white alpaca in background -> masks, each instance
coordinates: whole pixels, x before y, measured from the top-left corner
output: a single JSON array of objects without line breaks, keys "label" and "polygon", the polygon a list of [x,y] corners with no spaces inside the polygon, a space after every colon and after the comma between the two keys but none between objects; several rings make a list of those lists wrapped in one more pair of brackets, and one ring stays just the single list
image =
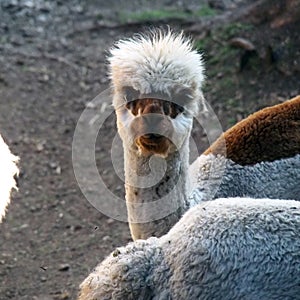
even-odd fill
[{"label": "white alpaca in background", "polygon": [[139,240],[117,249],[104,260],[84,281],[81,285],[79,300],[163,300],[168,299],[177,300],[181,299],[192,300],[240,300],[244,299],[259,300],[286,300],[299,299],[300,291],[300,202],[288,200],[226,198],[204,202],[190,209],[175,226],[171,229],[169,233],[160,238],[150,238],[146,240]]},{"label": "white alpaca in background", "polygon": [[[295,109],[300,111],[300,98],[293,101],[293,109],[288,109],[289,105],[284,104],[280,109],[274,107],[273,114],[278,115],[273,121],[265,117],[264,113],[259,113],[251,119],[250,126],[241,121],[241,129],[226,132],[207,153],[203,155],[190,167],[189,162],[189,140],[194,116],[206,109],[201,89],[203,80],[203,68],[201,55],[192,49],[192,43],[181,34],[177,35],[170,32],[157,31],[147,36],[139,36],[133,39],[119,41],[111,51],[110,64],[110,72],[113,90],[113,104],[116,112],[118,131],[123,142],[124,153],[126,201],[129,223],[133,239],[138,239],[164,235],[181,218],[182,214],[195,204],[218,197],[227,197],[246,196],[256,198],[284,198],[300,200],[300,155],[300,143],[295,142],[294,135],[300,130],[293,130],[299,122],[299,117],[291,115]],[[282,132],[288,139],[282,140],[282,148],[278,143]],[[222,146],[222,137],[230,155]],[[284,121],[291,117],[290,124]],[[264,143],[269,147],[264,147]],[[255,138],[251,139],[252,134]]]},{"label": "white alpaca in background", "polygon": [[18,158],[11,153],[8,147],[0,135],[0,223],[5,215],[5,212],[7,207],[10,202],[11,194],[12,189],[17,189],[16,185],[15,176],[17,176],[19,171],[17,166]]}]

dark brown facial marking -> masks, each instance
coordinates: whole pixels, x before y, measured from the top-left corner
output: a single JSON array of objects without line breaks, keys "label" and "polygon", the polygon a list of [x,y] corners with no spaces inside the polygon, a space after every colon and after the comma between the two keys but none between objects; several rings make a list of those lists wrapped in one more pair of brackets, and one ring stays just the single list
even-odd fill
[{"label": "dark brown facial marking", "polygon": [[185,109],[183,107],[175,103],[168,101],[157,99],[152,99],[148,98],[150,99],[139,99],[131,101],[126,104],[126,108],[131,111],[131,112],[135,117],[139,114],[143,115],[146,114],[152,113],[161,114],[168,116],[172,118],[176,118],[178,114],[182,113]]}]

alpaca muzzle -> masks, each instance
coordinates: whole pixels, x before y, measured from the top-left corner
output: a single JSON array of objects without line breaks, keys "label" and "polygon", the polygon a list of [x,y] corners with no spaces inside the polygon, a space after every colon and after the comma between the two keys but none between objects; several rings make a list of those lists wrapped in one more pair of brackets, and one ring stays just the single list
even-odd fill
[{"label": "alpaca muzzle", "polygon": [[172,125],[170,121],[166,116],[159,114],[154,113],[150,113],[145,115],[139,116],[134,119],[131,125],[131,130],[135,143],[142,152],[146,154],[162,154],[167,152],[171,143],[172,131],[173,133]]},{"label": "alpaca muzzle", "polygon": [[170,119],[172,114],[170,103],[166,101],[155,99],[140,99],[128,103],[127,108],[131,110],[132,114],[136,116],[130,127],[135,143],[143,154],[158,154],[163,155],[167,153],[172,144],[171,140],[174,130]]}]

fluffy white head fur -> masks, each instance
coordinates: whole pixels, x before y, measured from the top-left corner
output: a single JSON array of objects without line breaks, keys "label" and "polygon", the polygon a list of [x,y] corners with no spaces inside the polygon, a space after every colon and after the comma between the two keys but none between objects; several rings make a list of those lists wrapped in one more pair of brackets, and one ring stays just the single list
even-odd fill
[{"label": "fluffy white head fur", "polygon": [[18,175],[19,170],[16,163],[17,163],[19,159],[11,153],[8,147],[4,141],[0,135],[0,223],[4,217],[6,208],[10,201],[11,191],[14,187],[16,190],[16,182],[13,176]]},{"label": "fluffy white head fur", "polygon": [[[204,69],[203,65],[202,56],[193,48],[191,40],[183,36],[183,34],[176,34],[169,31],[165,32],[160,30],[156,30],[147,35],[139,35],[131,39],[118,41],[111,51],[110,64],[110,74],[114,91],[114,103],[115,107],[124,103],[124,93],[128,87],[132,88],[139,93],[143,95],[160,94],[164,95],[168,100],[174,101],[174,95],[183,94],[192,100],[193,107],[190,107],[193,113],[197,113],[202,100],[202,95],[201,88],[204,77],[203,73]],[[121,99],[117,96],[120,92]]]}]

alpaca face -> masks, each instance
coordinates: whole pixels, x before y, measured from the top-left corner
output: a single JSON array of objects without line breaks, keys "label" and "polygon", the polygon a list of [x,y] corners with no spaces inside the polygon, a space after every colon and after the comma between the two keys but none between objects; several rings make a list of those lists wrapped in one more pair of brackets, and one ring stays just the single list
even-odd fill
[{"label": "alpaca face", "polygon": [[185,111],[185,107],[172,101],[163,100],[155,98],[144,98],[127,101],[117,110],[118,125],[120,134],[124,142],[125,142],[138,151],[140,155],[145,156],[158,155],[163,157],[167,157],[171,153],[181,148],[183,143],[189,135],[192,125],[192,117]]},{"label": "alpaca face", "polygon": [[127,40],[120,40],[111,51],[110,64],[110,74],[113,91],[113,102],[116,112],[119,133],[125,146],[137,151],[137,154],[144,156],[158,155],[166,158],[171,153],[182,148],[190,133],[192,125],[192,115],[197,116],[198,112],[203,109],[203,97],[201,89],[204,76],[202,57],[193,47],[190,39],[184,37],[182,33],[177,34],[170,31],[162,31],[158,30]]}]

